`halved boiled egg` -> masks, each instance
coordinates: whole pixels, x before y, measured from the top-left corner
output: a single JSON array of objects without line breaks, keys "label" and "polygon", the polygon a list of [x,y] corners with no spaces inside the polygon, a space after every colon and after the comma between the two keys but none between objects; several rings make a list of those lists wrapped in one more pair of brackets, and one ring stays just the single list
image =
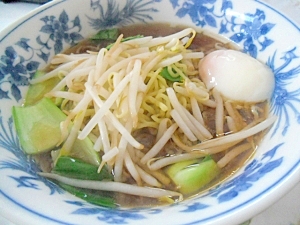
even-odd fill
[{"label": "halved boiled egg", "polygon": [[224,97],[237,101],[252,102],[260,102],[270,98],[274,89],[275,83],[274,75],[271,69],[264,64],[252,57],[244,53],[234,50],[217,50],[210,53],[199,62],[199,74],[202,80],[206,85],[208,89],[216,88]]}]

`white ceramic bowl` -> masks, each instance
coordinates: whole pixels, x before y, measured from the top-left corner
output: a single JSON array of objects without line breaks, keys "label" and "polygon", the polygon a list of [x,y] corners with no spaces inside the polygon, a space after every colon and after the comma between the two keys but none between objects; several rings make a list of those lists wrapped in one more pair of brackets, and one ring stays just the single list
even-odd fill
[{"label": "white ceramic bowl", "polygon": [[[300,29],[293,21],[271,7],[259,1],[241,0],[130,0],[125,1],[111,0],[58,0],[40,7],[6,29],[0,35],[0,156],[0,214],[18,224],[26,225],[45,224],[143,224],[237,224],[247,220],[273,203],[291,189],[300,179],[300,140],[298,136],[300,120]],[[229,180],[203,195],[171,206],[142,209],[108,209],[89,204],[63,191],[53,183],[37,175],[38,168],[21,150],[13,125],[11,114],[11,107],[21,102],[30,78],[36,69],[44,67],[52,56],[100,29],[112,26],[128,25],[136,23],[168,22],[199,28],[204,28],[228,38],[235,42],[246,52],[268,64],[275,73],[276,86],[272,99],[272,113],[278,116],[278,119],[259,147],[255,156]]]}]

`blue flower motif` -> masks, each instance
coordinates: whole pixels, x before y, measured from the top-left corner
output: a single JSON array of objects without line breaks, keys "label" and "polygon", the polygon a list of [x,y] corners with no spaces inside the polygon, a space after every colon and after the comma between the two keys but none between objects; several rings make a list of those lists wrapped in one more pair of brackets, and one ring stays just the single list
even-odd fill
[{"label": "blue flower motif", "polygon": [[[195,25],[203,27],[207,25],[213,27],[218,27],[216,19],[217,17],[221,18],[225,16],[225,13],[227,9],[231,9],[233,6],[231,1],[229,0],[224,0],[222,1],[222,5],[218,12],[217,13],[215,7],[214,2],[215,4],[216,0],[193,0],[189,1],[187,0],[185,1],[180,5],[178,0],[170,0],[171,3],[174,9],[179,8],[176,13],[177,16],[181,18],[185,16],[189,16]],[[222,28],[225,29],[225,27]]]},{"label": "blue flower motif", "polygon": [[[245,15],[243,23],[238,23],[236,19],[241,19],[240,17],[234,16],[229,17],[230,14],[227,15],[226,11],[233,8],[233,3],[229,0],[223,0],[222,5],[220,9],[216,9],[214,4],[217,0],[186,0],[180,5],[178,0],[169,0],[174,8],[179,8],[175,14],[180,18],[185,16],[189,16],[195,25],[203,27],[207,26],[219,28],[219,34],[234,32],[234,34],[229,38],[233,41],[237,43],[243,43],[244,48],[244,52],[249,53],[252,57],[257,57],[258,51],[263,51],[274,42],[266,36],[275,25],[271,23],[266,23],[264,22],[266,18],[265,13],[261,10],[256,10],[255,14],[247,13]],[[220,22],[218,25],[217,20],[217,19],[221,18]],[[237,29],[240,31],[236,33]]]},{"label": "blue flower motif", "polygon": [[[9,83],[11,88],[10,91],[13,97],[18,101],[21,99],[21,93],[18,87],[19,86],[27,86],[29,83],[27,75],[27,69],[28,67],[29,69],[31,64],[33,67],[33,62],[28,65],[30,63],[25,64],[24,61],[23,57],[20,57],[17,53],[13,47],[10,46],[5,49],[5,55],[1,56],[0,61],[0,78],[1,84],[4,83]],[[9,91],[5,91],[0,88],[0,99],[6,98],[10,98],[8,92]],[[32,69],[36,69],[34,68],[30,67]],[[5,80],[6,76],[8,78]]]},{"label": "blue flower motif", "polygon": [[19,177],[9,176],[13,179],[18,183],[17,187],[19,188],[20,187],[24,187],[28,188],[37,189],[38,191],[39,187],[38,184],[37,184],[33,182],[30,181],[37,181],[38,179],[36,177],[22,176]]},{"label": "blue flower motif", "polygon": [[128,224],[128,221],[133,220],[139,220],[146,219],[146,217],[141,214],[139,210],[130,209],[130,210],[113,209],[113,210],[101,207],[95,207],[77,202],[71,202],[69,201],[68,203],[79,206],[81,207],[74,211],[73,210],[72,214],[79,215],[94,215],[100,221],[107,222],[105,223],[112,224]]},{"label": "blue flower motif", "polygon": [[136,20],[144,23],[148,20],[154,19],[147,13],[152,12],[157,12],[158,10],[152,7],[153,3],[162,1],[160,0],[151,0],[147,1],[135,0],[127,0],[125,5],[121,10],[119,4],[114,0],[107,0],[107,7],[105,10],[100,3],[100,0],[91,0],[91,7],[94,11],[97,10],[99,11],[99,18],[92,18],[88,16],[89,21],[91,26],[96,30],[104,29],[110,27],[117,25],[126,25]]},{"label": "blue flower motif", "polygon": [[110,224],[126,224],[128,223],[127,220],[138,220],[145,219],[145,216],[141,215],[137,209],[136,213],[134,210],[128,210],[130,211],[124,210],[108,210],[103,213],[102,213],[96,218],[101,221],[105,221]]},{"label": "blue flower motif", "polygon": [[72,201],[66,200],[65,202],[71,205],[80,206],[84,206],[85,203],[81,201]]},{"label": "blue flower motif", "polygon": [[282,164],[283,158],[281,157],[277,159],[273,159],[277,150],[284,144],[282,143],[276,146],[267,152],[262,156],[261,160],[253,160],[245,169],[243,173],[230,181],[219,187],[211,192],[212,196],[217,197],[219,203],[225,202],[230,200],[233,198],[237,197],[239,193],[248,190],[255,182],[263,177],[268,173],[272,171]]},{"label": "blue flower motif", "polygon": [[[74,45],[84,38],[80,33],[81,29],[80,21],[78,15],[74,20],[70,21],[68,16],[64,10],[57,20],[55,16],[46,16],[41,19],[44,23],[40,30],[41,33],[46,34],[46,38],[40,35],[36,38],[36,42],[40,45],[40,48],[34,48],[30,42],[31,40],[27,38],[20,38],[20,40],[15,43],[15,46],[7,46],[4,52],[4,55],[0,56],[0,85],[6,83],[10,83],[10,91],[4,90],[0,87],[0,99],[9,98],[13,97],[17,101],[21,100],[22,96],[21,95],[20,86],[29,86],[29,79],[31,79],[41,63],[32,59],[36,55],[45,62],[48,62],[51,51],[54,51],[55,55],[63,50],[63,43]],[[27,56],[27,57],[20,56],[24,50]]]},{"label": "blue flower motif", "polygon": [[2,62],[4,66],[2,66],[0,70],[3,77],[6,75],[10,75],[11,79],[11,80],[14,84],[21,85],[28,85],[28,78],[24,76],[20,76],[22,75],[26,75],[27,71],[25,66],[21,63],[23,63],[23,59],[20,57],[18,55],[14,48],[10,46],[11,47],[7,47],[5,51],[5,55],[1,57],[1,62]]},{"label": "blue flower motif", "polygon": [[198,202],[196,202],[190,205],[188,205],[186,209],[181,211],[182,212],[192,212],[204,209],[208,207],[209,207],[209,205],[200,203]]},{"label": "blue flower motif", "polygon": [[[246,19],[244,24],[236,24],[235,21],[236,17],[233,17],[230,22],[233,30],[239,25],[239,32],[231,36],[230,39],[237,43],[244,41],[243,46],[244,44],[244,52],[248,53],[252,56],[256,58],[258,51],[264,51],[267,47],[273,43],[273,41],[265,36],[269,33],[269,31],[276,25],[271,23],[264,23],[265,17],[265,13],[262,11],[257,9],[255,14],[245,14]],[[257,48],[256,41],[261,47],[260,49]],[[227,32],[222,27],[222,32]]]},{"label": "blue flower motif", "polygon": [[63,49],[63,42],[73,45],[79,42],[84,37],[79,33],[82,28],[80,23],[80,19],[77,15],[74,20],[70,22],[67,13],[63,10],[58,19],[54,16],[46,16],[41,19],[44,23],[40,30],[40,32],[47,34],[47,39],[43,42],[41,36],[38,36],[36,40],[42,47],[40,50],[41,52],[39,56],[47,62],[49,54],[43,52],[43,48],[50,51],[51,47],[50,44],[54,42],[54,53],[56,54],[60,53]]},{"label": "blue flower motif", "polygon": [[[171,1],[173,8],[175,8],[179,7],[179,8],[176,13],[177,16],[181,18],[188,15],[194,23],[198,26],[204,27],[206,25],[213,27],[217,27],[217,23],[215,18],[216,16],[214,10],[215,10],[214,5],[215,1],[217,0],[200,0],[184,1],[180,7],[179,2],[180,1],[172,0]],[[223,17],[226,10],[227,9],[232,7],[231,1],[227,0],[223,0],[223,2],[221,10],[222,14]]]},{"label": "blue flower motif", "polygon": [[79,208],[72,212],[72,214],[79,215],[83,215],[96,216],[96,218],[100,221],[104,221],[109,224],[128,224],[130,220],[142,220],[147,218],[141,213],[141,212],[146,210],[148,214],[152,214],[153,215],[158,214],[162,212],[162,209],[156,208],[135,208],[123,210],[124,209],[111,209],[92,205],[83,201],[64,201],[67,203],[78,207]]},{"label": "blue flower motif", "polygon": [[[290,125],[290,118],[289,109],[297,118],[300,118],[300,112],[296,109],[295,105],[300,103],[300,88],[292,91],[288,91],[289,80],[294,78],[295,76],[299,76],[300,72],[300,65],[290,68],[292,69],[286,70],[286,68],[295,60],[299,58],[295,53],[296,47],[284,53],[283,57],[281,57],[283,63],[277,68],[275,68],[276,51],[268,60],[267,65],[273,70],[275,77],[275,90],[274,90],[271,102],[271,109],[274,114],[278,116],[279,119],[276,124],[274,131],[272,135],[274,135],[280,126],[283,125],[284,128],[281,135],[286,135],[287,132]],[[299,119],[296,121],[300,124]]]}]

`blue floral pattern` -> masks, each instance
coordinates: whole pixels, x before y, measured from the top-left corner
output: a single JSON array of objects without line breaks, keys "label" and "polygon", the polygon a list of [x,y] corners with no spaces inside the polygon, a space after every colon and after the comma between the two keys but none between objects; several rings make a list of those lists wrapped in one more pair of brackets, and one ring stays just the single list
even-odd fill
[{"label": "blue floral pattern", "polygon": [[232,9],[233,6],[231,1],[229,0],[223,0],[221,9],[220,10],[218,14],[216,11],[214,5],[216,2],[216,0],[195,0],[189,1],[185,0],[180,6],[179,1],[180,0],[170,0],[174,9],[179,8],[177,11],[176,15],[181,18],[187,15],[188,15],[197,26],[199,26],[203,27],[207,25],[212,27],[216,27],[218,26],[217,22],[216,17],[225,17],[226,15],[226,10],[228,9]]},{"label": "blue floral pattern", "polygon": [[[162,0],[126,0],[126,5],[114,0],[90,0],[91,9],[97,16],[93,17],[89,15],[84,17],[76,16],[71,17],[66,11],[62,10],[59,15],[49,15],[39,18],[42,24],[39,33],[35,40],[24,37],[20,38],[17,42],[6,47],[0,57],[0,99],[13,99],[16,103],[22,99],[21,88],[29,85],[30,80],[42,62],[48,62],[51,55],[61,52],[66,45],[74,45],[84,38],[82,20],[87,19],[91,28],[99,30],[117,25],[126,25],[136,21],[146,23],[154,18],[154,13],[159,11],[155,4]],[[219,0],[221,7],[215,7],[218,0],[170,0],[169,2],[175,11],[178,18],[189,17],[195,25],[202,27],[212,27],[217,29],[220,34],[225,34],[234,42],[242,44],[244,51],[255,57],[275,43],[269,36],[276,27],[266,15],[263,10],[256,9],[255,13],[245,13],[243,19],[234,14],[226,13],[234,8],[233,0]],[[300,102],[300,89],[291,90],[289,87],[292,79],[300,76],[300,65],[296,63],[299,58],[297,46],[283,53],[275,51],[269,58],[267,64],[274,71],[276,83],[271,103],[271,110],[279,118],[275,125],[272,136],[277,135],[280,127],[285,126],[279,136],[285,137],[289,131],[293,115],[297,118],[296,122],[300,125],[300,114],[298,110]],[[13,125],[12,119],[4,120],[0,113],[0,147],[12,154],[12,157],[4,161],[0,161],[0,170],[14,170],[23,172],[18,176],[12,175],[8,176],[14,183],[16,188],[40,191],[45,184],[50,195],[60,195],[64,192],[58,186],[38,175],[39,168],[31,158],[24,154],[19,144]],[[279,153],[286,143],[283,141],[266,152],[260,157],[255,158],[238,176],[224,183],[207,193],[204,197],[209,197],[219,204],[225,204],[250,190],[257,181],[261,180],[283,164],[284,158]],[[71,215],[83,215],[96,218],[96,220],[109,224],[126,224],[136,221],[146,221],[147,215],[155,215],[164,212],[161,208],[151,209],[113,210],[92,205],[80,200],[73,201],[65,200],[64,204],[72,207]],[[177,213],[191,213],[208,209],[213,205],[201,201],[202,197],[198,197],[196,202],[184,204]],[[9,89],[2,88],[1,84],[9,84]],[[102,1],[107,1],[107,8],[103,7]]]},{"label": "blue floral pattern", "polygon": [[127,25],[135,21],[139,21],[144,23],[148,20],[154,19],[149,15],[144,12],[157,12],[158,10],[151,6],[156,2],[160,2],[162,0],[151,0],[147,1],[135,0],[126,0],[125,6],[120,10],[120,5],[116,3],[116,1],[107,0],[107,6],[106,10],[100,3],[100,0],[91,0],[91,7],[94,11],[98,11],[100,17],[96,18],[92,18],[88,16],[90,24],[95,30],[103,29],[117,25]]},{"label": "blue floral pattern", "polygon": [[[223,0],[222,4],[220,9],[216,9],[215,6],[216,0],[191,0],[193,1],[186,0],[180,5],[178,0],[170,0],[174,8],[178,9],[176,15],[181,18],[188,15],[195,24],[202,27],[209,26],[219,28],[219,33],[222,34],[231,32],[235,33],[229,38],[236,43],[243,43],[243,47],[244,52],[249,53],[252,57],[257,57],[258,51],[263,51],[274,42],[266,36],[270,31],[275,25],[275,24],[268,22],[264,22],[266,18],[265,13],[261,10],[257,9],[254,14],[248,13],[244,15],[245,19],[241,22],[238,21],[241,20],[240,16],[234,15],[228,17],[226,11],[232,9],[233,7],[232,1],[228,0]],[[216,18],[222,18],[218,25]]]},{"label": "blue floral pattern", "polygon": [[130,222],[132,220],[139,220],[146,219],[144,218],[146,217],[139,213],[139,210],[114,210],[97,207],[89,205],[79,202],[67,202],[70,204],[74,204],[80,207],[71,214],[74,214],[79,215],[94,216],[100,221],[106,222],[108,224],[126,224]]},{"label": "blue floral pattern", "polygon": [[299,58],[295,53],[297,49],[295,46],[294,48],[284,53],[281,59],[284,62],[276,68],[275,67],[276,52],[272,57],[270,57],[267,63],[269,67],[273,70],[275,77],[275,90],[272,97],[272,111],[281,119],[277,123],[273,135],[274,135],[276,131],[281,125],[285,127],[282,132],[282,135],[286,135],[287,132],[290,125],[290,117],[288,112],[289,108],[297,119],[298,124],[300,124],[300,112],[297,110],[296,105],[300,105],[300,88],[292,91],[288,91],[287,88],[290,84],[290,80],[294,78],[300,74],[300,65],[295,66],[287,70],[286,68],[295,60]]},{"label": "blue floral pattern", "polygon": [[[19,88],[21,86],[29,86],[28,73],[32,76],[38,67],[40,62],[34,61],[30,61],[30,59],[27,60],[23,57],[18,55],[14,48],[10,46],[5,49],[5,55],[0,56],[0,77],[1,83],[10,83],[10,93],[15,100],[19,101],[21,98],[21,92]],[[0,99],[10,99],[9,92],[4,90],[0,87]],[[25,39],[22,40],[25,41]]]},{"label": "blue floral pattern", "polygon": [[243,42],[243,49],[245,53],[247,53],[256,58],[259,51],[264,51],[267,47],[273,43],[273,40],[268,38],[267,35],[270,31],[276,24],[270,23],[264,23],[265,19],[265,13],[262,11],[257,9],[255,14],[246,14],[246,19],[243,23],[239,24],[235,22],[237,18],[233,16],[230,21],[226,21],[226,23],[222,23],[220,34],[229,32],[226,27],[229,25],[231,26],[231,30],[233,31],[238,28],[240,31],[236,33],[230,37],[231,40],[237,43]]},{"label": "blue floral pattern", "polygon": [[284,143],[280,143],[270,150],[263,154],[260,160],[255,159],[244,169],[243,173],[230,181],[210,192],[210,196],[211,195],[217,198],[219,203],[229,201],[239,195],[239,193],[243,192],[247,190],[252,187],[255,182],[260,179],[273,170],[280,166],[283,160],[283,157],[278,157],[280,158],[275,157],[277,151]]},{"label": "blue floral pattern", "polygon": [[[123,209],[109,209],[100,207],[92,206],[81,201],[66,201],[66,203],[79,207],[78,209],[72,212],[72,214],[81,215],[94,216],[100,221],[104,221],[109,224],[126,224],[130,223],[130,220],[138,220],[147,219],[144,215],[139,212],[141,212],[141,208],[137,209],[121,210]],[[144,209],[148,211],[148,213],[153,215],[158,214],[162,212],[162,209],[158,209],[152,208],[154,209]]]},{"label": "blue floral pattern", "polygon": [[[56,54],[62,51],[64,44],[74,45],[84,38],[80,33],[81,27],[78,15],[74,20],[70,21],[69,17],[64,10],[57,19],[55,16],[47,16],[40,19],[45,23],[40,30],[41,34],[36,39],[36,44],[40,47],[32,47],[35,45],[27,38],[22,38],[14,44],[16,46],[8,46],[5,50],[5,55],[0,56],[0,83],[10,83],[10,93],[0,88],[0,99],[11,98],[11,97],[17,101],[21,100],[22,96],[21,95],[20,86],[29,86],[29,81],[33,76],[40,65],[40,61],[32,60],[35,55],[43,61],[48,62],[50,54],[52,51]],[[17,52],[23,51],[27,57],[21,56]]]},{"label": "blue floral pattern", "polygon": [[[63,49],[63,43],[68,43],[66,44],[74,45],[83,39],[83,36],[79,33],[82,29],[78,15],[72,20],[70,21],[69,17],[64,9],[57,19],[55,16],[46,16],[40,19],[45,23],[41,28],[40,32],[46,34],[46,37],[43,39],[40,35],[36,39],[37,43],[41,46],[37,55],[41,58],[46,62],[48,62],[49,56],[49,50],[53,49],[55,54],[60,53]],[[27,48],[29,47],[26,43],[22,43],[22,47],[23,45]]]}]

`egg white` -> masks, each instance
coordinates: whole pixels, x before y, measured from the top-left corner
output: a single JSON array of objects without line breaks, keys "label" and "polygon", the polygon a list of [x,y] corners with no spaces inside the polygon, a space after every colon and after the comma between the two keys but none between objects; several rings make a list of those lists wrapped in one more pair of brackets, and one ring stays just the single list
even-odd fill
[{"label": "egg white", "polygon": [[275,83],[274,75],[271,69],[256,59],[244,53],[233,50],[217,50],[210,53],[201,60],[199,64],[199,74],[202,80],[206,85],[208,89],[216,88],[224,97],[237,101],[252,102],[260,102],[270,98],[274,89]]}]

